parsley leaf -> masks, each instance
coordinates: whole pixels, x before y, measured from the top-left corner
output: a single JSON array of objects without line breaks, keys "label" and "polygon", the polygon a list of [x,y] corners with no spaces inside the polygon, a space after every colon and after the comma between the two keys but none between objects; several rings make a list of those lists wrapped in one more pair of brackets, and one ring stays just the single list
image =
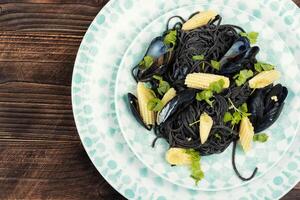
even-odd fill
[{"label": "parsley leaf", "polygon": [[240,105],[238,109],[242,112],[247,113],[248,112],[248,108],[246,103],[243,103],[241,106]]},{"label": "parsley leaf", "polygon": [[225,83],[226,82],[222,79],[219,80],[214,82],[209,85],[209,89],[213,91],[214,92],[219,93],[223,90]]},{"label": "parsley leaf", "polygon": [[258,32],[251,32],[247,33],[243,32],[238,33],[242,36],[247,37],[249,39],[250,43],[251,44],[255,44],[257,42],[258,34],[259,36]]},{"label": "parsley leaf", "polygon": [[268,71],[274,69],[274,66],[270,64],[261,62],[258,62],[254,64],[254,67],[257,72],[266,71]]},{"label": "parsley leaf", "polygon": [[156,98],[153,98],[149,100],[147,104],[147,109],[151,111],[156,111],[156,112],[160,111],[163,107],[163,104],[160,99]]},{"label": "parsley leaf", "polygon": [[160,81],[163,81],[163,78],[162,77],[157,75],[153,75],[153,78]]},{"label": "parsley leaf", "polygon": [[261,133],[259,134],[255,134],[253,137],[253,141],[254,141],[257,142],[255,141],[263,143],[267,141],[268,139],[268,135],[265,133]]},{"label": "parsley leaf", "polygon": [[157,90],[160,95],[162,95],[166,93],[170,88],[170,86],[168,82],[166,81],[160,81],[159,86]]},{"label": "parsley leaf", "polygon": [[170,31],[166,36],[165,34],[164,40],[164,44],[169,46],[174,47],[176,45],[177,35],[177,31],[175,30]]},{"label": "parsley leaf", "polygon": [[237,124],[241,121],[242,117],[240,112],[236,111],[233,113],[233,117],[231,123],[232,125],[236,125]]},{"label": "parsley leaf", "polygon": [[157,75],[153,75],[153,78],[159,81],[159,85],[157,89],[158,93],[161,95],[165,94],[170,88],[170,84],[166,81],[164,81],[162,77]]},{"label": "parsley leaf", "polygon": [[211,107],[213,102],[213,101],[210,100],[211,97],[213,97],[213,92],[210,90],[204,90],[202,91],[198,93],[197,92],[196,99],[199,101],[205,100]]},{"label": "parsley leaf", "polygon": [[233,114],[226,112],[223,119],[224,123],[231,121],[231,125],[233,126],[237,124],[241,121],[242,117],[246,117],[252,114],[246,112],[248,112],[247,104],[245,103],[244,103],[240,106],[237,109],[231,100],[229,98],[229,101],[231,105],[235,111]]},{"label": "parsley leaf", "polygon": [[201,168],[200,160],[201,158],[198,152],[193,149],[186,149],[186,153],[190,155],[191,161],[190,169],[191,171],[191,177],[195,180],[195,184],[198,185],[198,182],[202,179],[204,178],[204,174]]},{"label": "parsley leaf", "polygon": [[244,84],[247,80],[248,79],[253,76],[253,71],[251,70],[243,69],[245,70],[241,70],[238,75],[237,73],[233,78],[236,79],[235,81],[238,87],[239,86],[240,86]]},{"label": "parsley leaf", "polygon": [[219,133],[214,134],[214,136],[219,140],[221,140],[221,137]]},{"label": "parsley leaf", "polygon": [[203,54],[199,55],[195,55],[191,58],[195,61],[197,60],[201,61],[205,59]]},{"label": "parsley leaf", "polygon": [[213,68],[219,71],[220,69],[220,62],[213,60],[211,60],[211,64]]},{"label": "parsley leaf", "polygon": [[147,69],[147,68],[151,67],[154,61],[152,57],[150,56],[145,56],[141,62],[139,63],[139,67],[143,69]]},{"label": "parsley leaf", "polygon": [[223,89],[225,83],[223,79],[220,79],[220,80],[213,82],[210,84],[208,89],[206,90],[200,91],[202,92],[197,93],[196,98],[199,101],[205,100],[211,107],[213,102],[214,101],[210,100],[213,96],[213,92],[218,93],[220,93]]},{"label": "parsley leaf", "polygon": [[224,123],[226,123],[232,120],[233,118],[232,114],[230,112],[226,112],[224,115],[223,120]]}]

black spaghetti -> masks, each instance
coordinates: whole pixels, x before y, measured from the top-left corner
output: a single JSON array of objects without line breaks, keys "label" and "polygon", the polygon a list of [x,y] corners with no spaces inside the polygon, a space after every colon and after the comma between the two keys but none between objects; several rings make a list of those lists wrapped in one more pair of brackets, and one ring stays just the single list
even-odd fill
[{"label": "black spaghetti", "polygon": [[[259,47],[251,44],[255,42],[257,36],[255,32],[245,33],[244,29],[238,26],[229,24],[222,24],[222,18],[211,11],[193,13],[186,22],[181,16],[171,17],[167,22],[167,30],[159,37],[153,39],[143,59],[132,71],[132,75],[138,83],[137,98],[133,94],[128,94],[131,110],[139,122],[148,129],[154,128],[156,138],[152,144],[153,148],[157,139],[162,138],[169,142],[170,148],[166,156],[168,162],[173,165],[185,164],[176,154],[189,154],[205,156],[223,152],[233,142],[232,162],[234,170],[239,178],[244,181],[252,179],[257,171],[257,167],[249,178],[245,178],[238,172],[235,162],[236,143],[239,140],[244,150],[249,150],[255,133],[262,131],[272,125],[279,116],[288,92],[286,88],[280,84],[272,85],[279,72],[270,64],[259,62],[255,57],[259,51]],[[172,28],[169,24],[177,19]],[[201,180],[192,174],[195,180]]]}]

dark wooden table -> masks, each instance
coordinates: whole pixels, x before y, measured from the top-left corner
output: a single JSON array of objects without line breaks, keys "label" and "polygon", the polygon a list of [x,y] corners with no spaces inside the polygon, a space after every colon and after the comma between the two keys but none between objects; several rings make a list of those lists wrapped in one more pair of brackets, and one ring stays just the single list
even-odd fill
[{"label": "dark wooden table", "polygon": [[[71,89],[71,81],[73,66],[76,54],[84,33],[95,16],[107,2],[106,0],[0,0],[0,199],[119,199],[123,199],[101,176],[90,161],[80,142],[73,118],[70,93]],[[300,183],[282,199],[291,200],[300,199]],[[295,0],[299,7],[300,0]]]}]

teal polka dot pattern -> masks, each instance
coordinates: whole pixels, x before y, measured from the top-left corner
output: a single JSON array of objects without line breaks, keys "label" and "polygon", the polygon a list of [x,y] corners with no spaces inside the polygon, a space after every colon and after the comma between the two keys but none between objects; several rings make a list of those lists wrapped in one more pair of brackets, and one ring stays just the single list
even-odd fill
[{"label": "teal polka dot pattern", "polygon": [[131,199],[134,198],[134,194],[135,195],[133,191],[131,189],[127,189],[126,191],[125,189],[125,195],[126,197]]},{"label": "teal polka dot pattern", "polygon": [[116,169],[117,165],[115,161],[111,160],[108,162],[108,164],[109,168],[114,169]]},{"label": "teal polka dot pattern", "polygon": [[85,137],[84,140],[84,144],[89,147],[91,146],[93,142],[91,138],[87,137]]},{"label": "teal polka dot pattern", "polygon": [[273,180],[273,181],[275,185],[279,185],[283,183],[283,179],[280,177],[275,177]]},{"label": "teal polka dot pattern", "polygon": [[99,15],[96,20],[99,25],[103,24],[105,21],[105,16],[103,15]]},{"label": "teal polka dot pattern", "polygon": [[[116,87],[116,94],[118,94],[115,99],[117,113],[121,130],[128,144],[132,150],[143,163],[162,177],[175,184],[192,189],[201,190],[211,190],[228,189],[242,185],[246,183],[237,178],[232,168],[231,161],[231,146],[224,153],[207,157],[203,157],[201,162],[204,168],[205,178],[200,187],[196,186],[193,179],[189,175],[189,171],[188,167],[172,167],[165,162],[164,155],[168,148],[168,144],[164,141],[158,145],[153,149],[150,145],[155,137],[154,133],[150,134],[139,125],[128,110],[128,102],[123,100],[127,92],[136,93],[136,84],[131,75],[131,68],[137,64],[144,54],[149,44],[154,37],[159,35],[164,31],[165,23],[171,15],[165,15],[155,20],[139,33],[128,48],[120,65],[117,78]],[[263,175],[280,160],[289,146],[296,133],[296,128],[285,131],[278,131],[283,128],[282,124],[288,124],[292,127],[298,124],[298,121],[290,122],[287,118],[283,118],[293,106],[292,101],[296,98],[290,95],[282,114],[276,123],[267,132],[272,135],[270,142],[262,144],[255,143],[252,151],[245,155],[241,148],[238,148],[237,157],[238,168],[246,174],[250,174],[257,165],[260,169],[257,178]],[[294,70],[290,68],[296,66],[295,60],[291,59],[291,65],[286,66],[286,58],[293,58],[289,50],[281,51],[286,48],[284,43],[278,35],[269,27],[257,18],[248,15],[240,11],[236,11],[229,7],[222,7],[214,6],[214,10],[219,11],[223,17],[224,23],[231,23],[239,25],[248,31],[256,30],[257,27],[264,27],[264,31],[260,32],[258,44],[261,49],[258,58],[267,62],[275,64],[284,74],[281,82],[291,88],[297,81],[288,79],[288,73],[284,69]],[[172,15],[180,15],[186,17],[197,10],[204,10],[204,7],[196,8],[190,7],[186,9],[179,9],[173,12]],[[242,10],[245,3],[238,3],[238,8]],[[241,18],[241,22],[236,22],[237,14]],[[300,109],[297,109],[295,115],[300,115]],[[226,14],[236,12],[236,14],[227,16]],[[226,173],[220,173],[222,169],[226,169]],[[300,71],[295,71],[300,77]],[[259,12],[255,8],[253,12]],[[279,147],[274,150],[274,146]],[[262,154],[258,152],[267,152]]]},{"label": "teal polka dot pattern", "polygon": [[290,162],[288,165],[288,169],[292,171],[297,169],[297,163],[295,162]]},{"label": "teal polka dot pattern", "polygon": [[291,25],[293,22],[293,16],[286,16],[284,20],[285,20],[285,22],[287,25]]},{"label": "teal polka dot pattern", "polygon": [[[215,181],[210,185],[219,192],[192,190],[173,184],[154,173],[151,169],[147,168],[147,174],[143,177],[140,170],[146,167],[132,152],[122,134],[120,129],[116,108],[118,104],[111,104],[118,96],[116,85],[121,61],[130,45],[147,26],[157,19],[162,19],[164,15],[173,15],[177,9],[204,8],[227,10],[224,7],[231,7],[235,12],[223,13],[228,19],[241,11],[248,14],[240,14],[237,23],[246,23],[253,30],[259,30],[263,28],[258,26],[251,27],[251,23],[246,22],[258,18],[271,27],[284,41],[271,39],[264,42],[271,44],[274,48],[275,53],[286,51],[285,44],[293,54],[284,56],[286,66],[295,66],[292,55],[299,55],[299,42],[300,35],[299,30],[300,16],[298,8],[289,0],[270,0],[262,2],[258,0],[246,1],[234,0],[211,0],[203,2],[196,0],[155,0],[149,1],[139,0],[131,1],[110,0],[97,16],[87,32],[81,44],[75,63],[72,84],[72,100],[74,116],[79,134],[87,153],[99,172],[111,185],[128,199],[207,199],[211,200],[218,199],[238,199],[244,197],[248,199],[279,199],[299,181],[300,173],[297,169],[300,161],[299,139],[291,134],[286,142],[279,143],[275,148],[289,147],[280,161],[258,178],[242,186],[238,186],[227,190],[217,190],[221,182]],[[293,124],[277,132],[293,132],[297,127],[297,111],[300,107],[299,90],[298,84],[291,84],[291,90],[296,94],[289,97],[288,101],[294,106],[293,111],[284,114],[292,117],[282,119],[284,123]],[[283,78],[292,80],[297,79],[298,67],[290,68],[283,74]],[[286,139],[280,134],[272,134],[271,140]],[[267,162],[276,162],[276,154],[271,153]],[[262,54],[262,58],[276,61],[276,57]],[[159,32],[157,29],[150,32],[147,38],[151,38],[151,34]],[[170,175],[172,177],[181,174],[180,170]],[[162,141],[158,148],[163,150],[165,145]],[[212,164],[209,159],[202,159],[208,164]],[[276,177],[280,177],[282,184],[275,184],[279,182]],[[217,164],[212,170],[219,171]],[[114,45],[114,52],[108,51]],[[111,18],[111,14],[116,14],[115,19]],[[85,108],[87,105],[91,107],[91,111]],[[257,166],[265,171],[264,166]],[[118,23],[122,18],[122,26]],[[258,14],[257,10],[265,11]],[[113,160],[117,165],[110,164]],[[293,16],[292,21],[288,16]],[[162,183],[157,185],[157,180]],[[142,41],[144,47],[146,42]],[[281,65],[281,62],[275,64]]]}]

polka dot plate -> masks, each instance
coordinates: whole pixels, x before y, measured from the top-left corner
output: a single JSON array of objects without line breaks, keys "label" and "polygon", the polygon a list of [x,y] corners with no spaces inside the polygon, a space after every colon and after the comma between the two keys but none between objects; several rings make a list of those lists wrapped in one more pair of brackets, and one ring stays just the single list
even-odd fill
[{"label": "polka dot plate", "polygon": [[[72,101],[75,120],[80,137],[92,161],[98,170],[113,187],[129,199],[197,199],[201,198],[208,199],[276,199],[281,197],[299,181],[300,172],[298,168],[300,164],[299,133],[297,132],[300,107],[299,95],[300,89],[298,82],[299,72],[299,59],[294,59],[300,56],[299,44],[300,34],[299,28],[300,16],[297,6],[288,0],[281,1],[273,0],[264,1],[263,5],[258,1],[249,2],[234,0],[211,1],[179,0],[128,1],[112,0],[99,13],[88,30],[79,49],[74,68],[72,84]],[[130,75],[130,68],[139,61],[152,38],[160,34],[164,30],[166,19],[176,14],[187,16],[194,11],[212,9],[216,10],[222,15],[225,22],[240,25],[248,31],[260,31],[259,45],[261,48],[260,59],[276,64],[283,75],[280,81],[288,87],[290,92],[284,111],[278,122],[267,131],[271,136],[269,142],[262,144],[255,144],[253,151],[246,155],[238,149],[237,160],[239,169],[245,174],[249,174],[255,165],[259,167],[259,175],[250,182],[242,182],[236,178],[232,170],[230,157],[231,147],[222,154],[203,158],[202,163],[205,174],[205,178],[196,188],[185,167],[171,167],[163,160],[167,145],[164,141],[160,141],[154,150],[150,147],[154,134],[141,129],[131,116],[125,103],[124,95],[129,91],[134,91],[135,85]]]}]

